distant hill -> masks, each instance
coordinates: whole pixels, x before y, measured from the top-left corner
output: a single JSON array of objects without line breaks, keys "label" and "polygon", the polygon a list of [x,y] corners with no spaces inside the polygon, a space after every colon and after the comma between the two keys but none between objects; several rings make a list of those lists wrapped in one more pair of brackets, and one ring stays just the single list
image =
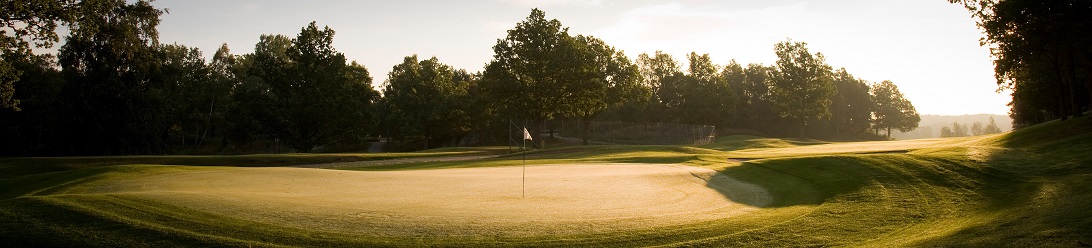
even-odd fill
[{"label": "distant hill", "polygon": [[976,121],[980,122],[984,125],[989,124],[989,118],[993,117],[998,127],[1004,132],[1012,131],[1012,121],[1010,117],[1006,115],[982,114],[976,114],[972,115],[960,115],[956,116],[948,115],[922,115],[919,123],[919,127],[913,131],[905,133],[901,133],[896,131],[891,132],[892,138],[899,140],[929,138],[935,138],[939,137],[941,128],[946,126],[950,128],[953,122],[957,122],[961,124],[965,124],[969,127]]}]

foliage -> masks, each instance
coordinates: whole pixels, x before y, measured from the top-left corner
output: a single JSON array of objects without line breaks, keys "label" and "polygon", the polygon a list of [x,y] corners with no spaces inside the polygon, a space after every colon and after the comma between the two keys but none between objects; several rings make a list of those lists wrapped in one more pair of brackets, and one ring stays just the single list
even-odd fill
[{"label": "foliage", "polygon": [[449,139],[458,137],[469,131],[470,120],[467,118],[471,110],[467,108],[467,97],[470,77],[456,77],[456,72],[451,66],[440,63],[436,57],[426,60],[418,60],[417,55],[405,57],[403,63],[394,66],[383,89],[384,126],[392,137],[398,138],[422,136],[426,141],[426,146],[430,147],[434,138]]},{"label": "foliage", "polygon": [[[20,78],[23,71],[16,68],[14,62],[32,57],[31,47],[46,48],[52,47],[59,39],[56,30],[59,24],[67,22],[72,23],[82,12],[77,10],[83,6],[92,7],[93,4],[70,0],[66,1],[36,0],[10,0],[0,5],[0,58],[0,109],[19,110],[20,99],[15,96],[15,84]],[[101,1],[105,4],[113,4],[117,2]]]},{"label": "foliage", "polygon": [[905,98],[893,82],[886,80],[880,83],[873,84],[871,88],[872,101],[875,108],[873,112],[874,119],[873,122],[873,128],[887,131],[886,137],[890,138],[891,129],[896,129],[902,132],[907,132],[917,128],[920,121],[920,116],[910,101]]},{"label": "foliage", "polygon": [[788,40],[776,44],[774,50],[778,58],[776,65],[770,72],[770,95],[775,109],[780,116],[794,120],[799,123],[801,138],[805,137],[805,130],[809,122],[816,122],[823,119],[829,119],[831,115],[830,111],[831,99],[836,89],[832,83],[831,68],[825,61],[825,57],[820,53],[812,54],[807,50],[807,43]]},{"label": "foliage", "polygon": [[503,39],[498,39],[493,48],[494,52],[493,60],[487,65],[483,74],[482,89],[487,97],[493,100],[491,106],[497,108],[501,116],[520,121],[531,127],[533,140],[542,141],[538,136],[542,122],[563,113],[570,108],[574,100],[569,96],[576,92],[567,92],[571,88],[580,88],[581,82],[573,80],[588,72],[582,68],[583,64],[570,61],[578,53],[577,44],[558,20],[547,20],[543,11],[534,9],[526,19],[518,23],[515,28],[508,30],[508,35]]},{"label": "foliage", "polygon": [[872,116],[872,110],[877,107],[871,100],[870,87],[864,80],[858,79],[847,72],[844,67],[834,72],[834,77],[833,81],[836,89],[835,93],[832,98],[830,109],[831,113],[831,121],[834,127],[835,132],[840,134],[849,136],[866,132],[870,129]]},{"label": "foliage", "polygon": [[494,47],[494,59],[487,66],[482,79],[482,89],[500,114],[525,123],[531,127],[533,140],[540,141],[539,135],[542,122],[558,116],[578,117],[587,120],[601,113],[609,107],[620,105],[628,100],[641,101],[647,93],[638,84],[641,80],[636,67],[623,54],[596,38],[588,36],[571,36],[558,20],[547,20],[543,11],[534,8],[528,17],[509,30],[506,39],[499,39]]},{"label": "foliage", "polygon": [[991,48],[995,66],[995,75],[1000,90],[1012,90],[1011,113],[1015,126],[1023,127],[1059,118],[1065,119],[1071,116],[1080,116],[1092,105],[1092,68],[1092,49],[1087,44],[1092,43],[1092,21],[1088,18],[1092,13],[1092,2],[1081,0],[1060,0],[1044,1],[1022,0],[949,0],[965,6],[977,20],[977,24],[987,34],[982,43]]},{"label": "foliage", "polygon": [[170,104],[167,98],[169,89],[167,83],[157,78],[160,63],[157,54],[158,41],[156,27],[163,12],[142,1],[130,5],[120,1],[112,1],[94,16],[86,15],[70,27],[70,34],[60,52],[59,61],[67,83],[60,93],[64,101],[63,111],[69,114],[62,119],[61,136],[70,140],[70,144],[60,144],[77,154],[122,154],[162,152],[165,148],[165,141],[162,136],[168,129],[168,112],[164,111]]}]

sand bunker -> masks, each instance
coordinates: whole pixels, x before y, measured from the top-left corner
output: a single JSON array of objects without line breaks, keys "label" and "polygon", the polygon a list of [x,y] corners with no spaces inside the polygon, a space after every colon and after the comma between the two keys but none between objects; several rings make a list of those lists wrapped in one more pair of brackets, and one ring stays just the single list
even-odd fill
[{"label": "sand bunker", "polygon": [[411,236],[425,235],[468,236],[496,235],[521,236],[584,234],[689,224],[739,215],[769,203],[770,198],[762,188],[738,181],[708,169],[676,165],[620,164],[529,165],[526,169],[526,198],[521,188],[523,167],[508,167],[369,172],[298,168],[229,168],[175,172],[118,180],[105,181],[93,187],[90,193],[124,194],[232,217],[308,229],[380,235]]}]

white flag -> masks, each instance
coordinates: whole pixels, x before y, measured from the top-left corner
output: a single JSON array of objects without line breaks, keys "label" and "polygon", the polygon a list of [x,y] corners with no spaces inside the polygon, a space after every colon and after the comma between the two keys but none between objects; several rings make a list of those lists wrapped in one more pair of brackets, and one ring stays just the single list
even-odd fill
[{"label": "white flag", "polygon": [[532,139],[531,135],[526,128],[523,128],[523,135],[525,140],[532,140]]}]

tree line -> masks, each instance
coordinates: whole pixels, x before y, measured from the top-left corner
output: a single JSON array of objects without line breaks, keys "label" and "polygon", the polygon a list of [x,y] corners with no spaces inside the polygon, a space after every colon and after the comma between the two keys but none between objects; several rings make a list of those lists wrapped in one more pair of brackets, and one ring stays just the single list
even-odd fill
[{"label": "tree line", "polygon": [[946,126],[941,128],[940,132],[940,137],[957,137],[976,136],[983,135],[998,134],[1002,132],[995,122],[994,118],[990,117],[989,123],[985,125],[978,121],[974,121],[972,125],[969,127],[965,124],[961,124],[958,122],[953,122],[950,127]]},{"label": "tree line", "polygon": [[[831,139],[874,139],[915,128],[920,119],[913,107],[890,81],[869,84],[842,69],[832,70],[821,53],[809,53],[806,43],[789,40],[774,45],[779,59],[774,65],[728,63],[722,66],[714,64],[708,54],[690,53],[685,72],[676,58],[662,52],[642,54],[632,61],[621,51],[592,36],[572,34],[557,19],[548,19],[538,8],[494,44],[494,57],[479,73],[444,65],[436,57],[424,59],[412,54],[393,67],[377,91],[372,86],[372,76],[364,66],[348,59],[333,47],[334,30],[311,22],[294,37],[262,34],[252,53],[236,55],[224,44],[207,60],[198,49],[178,44],[160,44],[156,27],[163,12],[146,1],[129,2],[118,0],[76,1],[25,0],[4,6],[3,61],[0,65],[1,88],[0,131],[4,155],[52,155],[281,152],[347,149],[378,137],[389,137],[410,149],[503,142],[509,120],[528,125],[537,142],[543,121],[553,119],[633,121],[717,125],[722,134],[741,133]],[[54,29],[61,24],[71,29],[57,55],[31,53],[31,47],[48,47],[60,40]]]},{"label": "tree line", "polygon": [[1092,1],[1082,0],[949,0],[965,6],[977,20],[977,24],[986,34],[981,43],[989,47],[994,58],[995,76],[1000,90],[1011,90],[1010,115],[1016,128],[1024,127],[1056,119],[1064,119],[1081,116],[1092,108],[1092,45],[1092,6]]}]

